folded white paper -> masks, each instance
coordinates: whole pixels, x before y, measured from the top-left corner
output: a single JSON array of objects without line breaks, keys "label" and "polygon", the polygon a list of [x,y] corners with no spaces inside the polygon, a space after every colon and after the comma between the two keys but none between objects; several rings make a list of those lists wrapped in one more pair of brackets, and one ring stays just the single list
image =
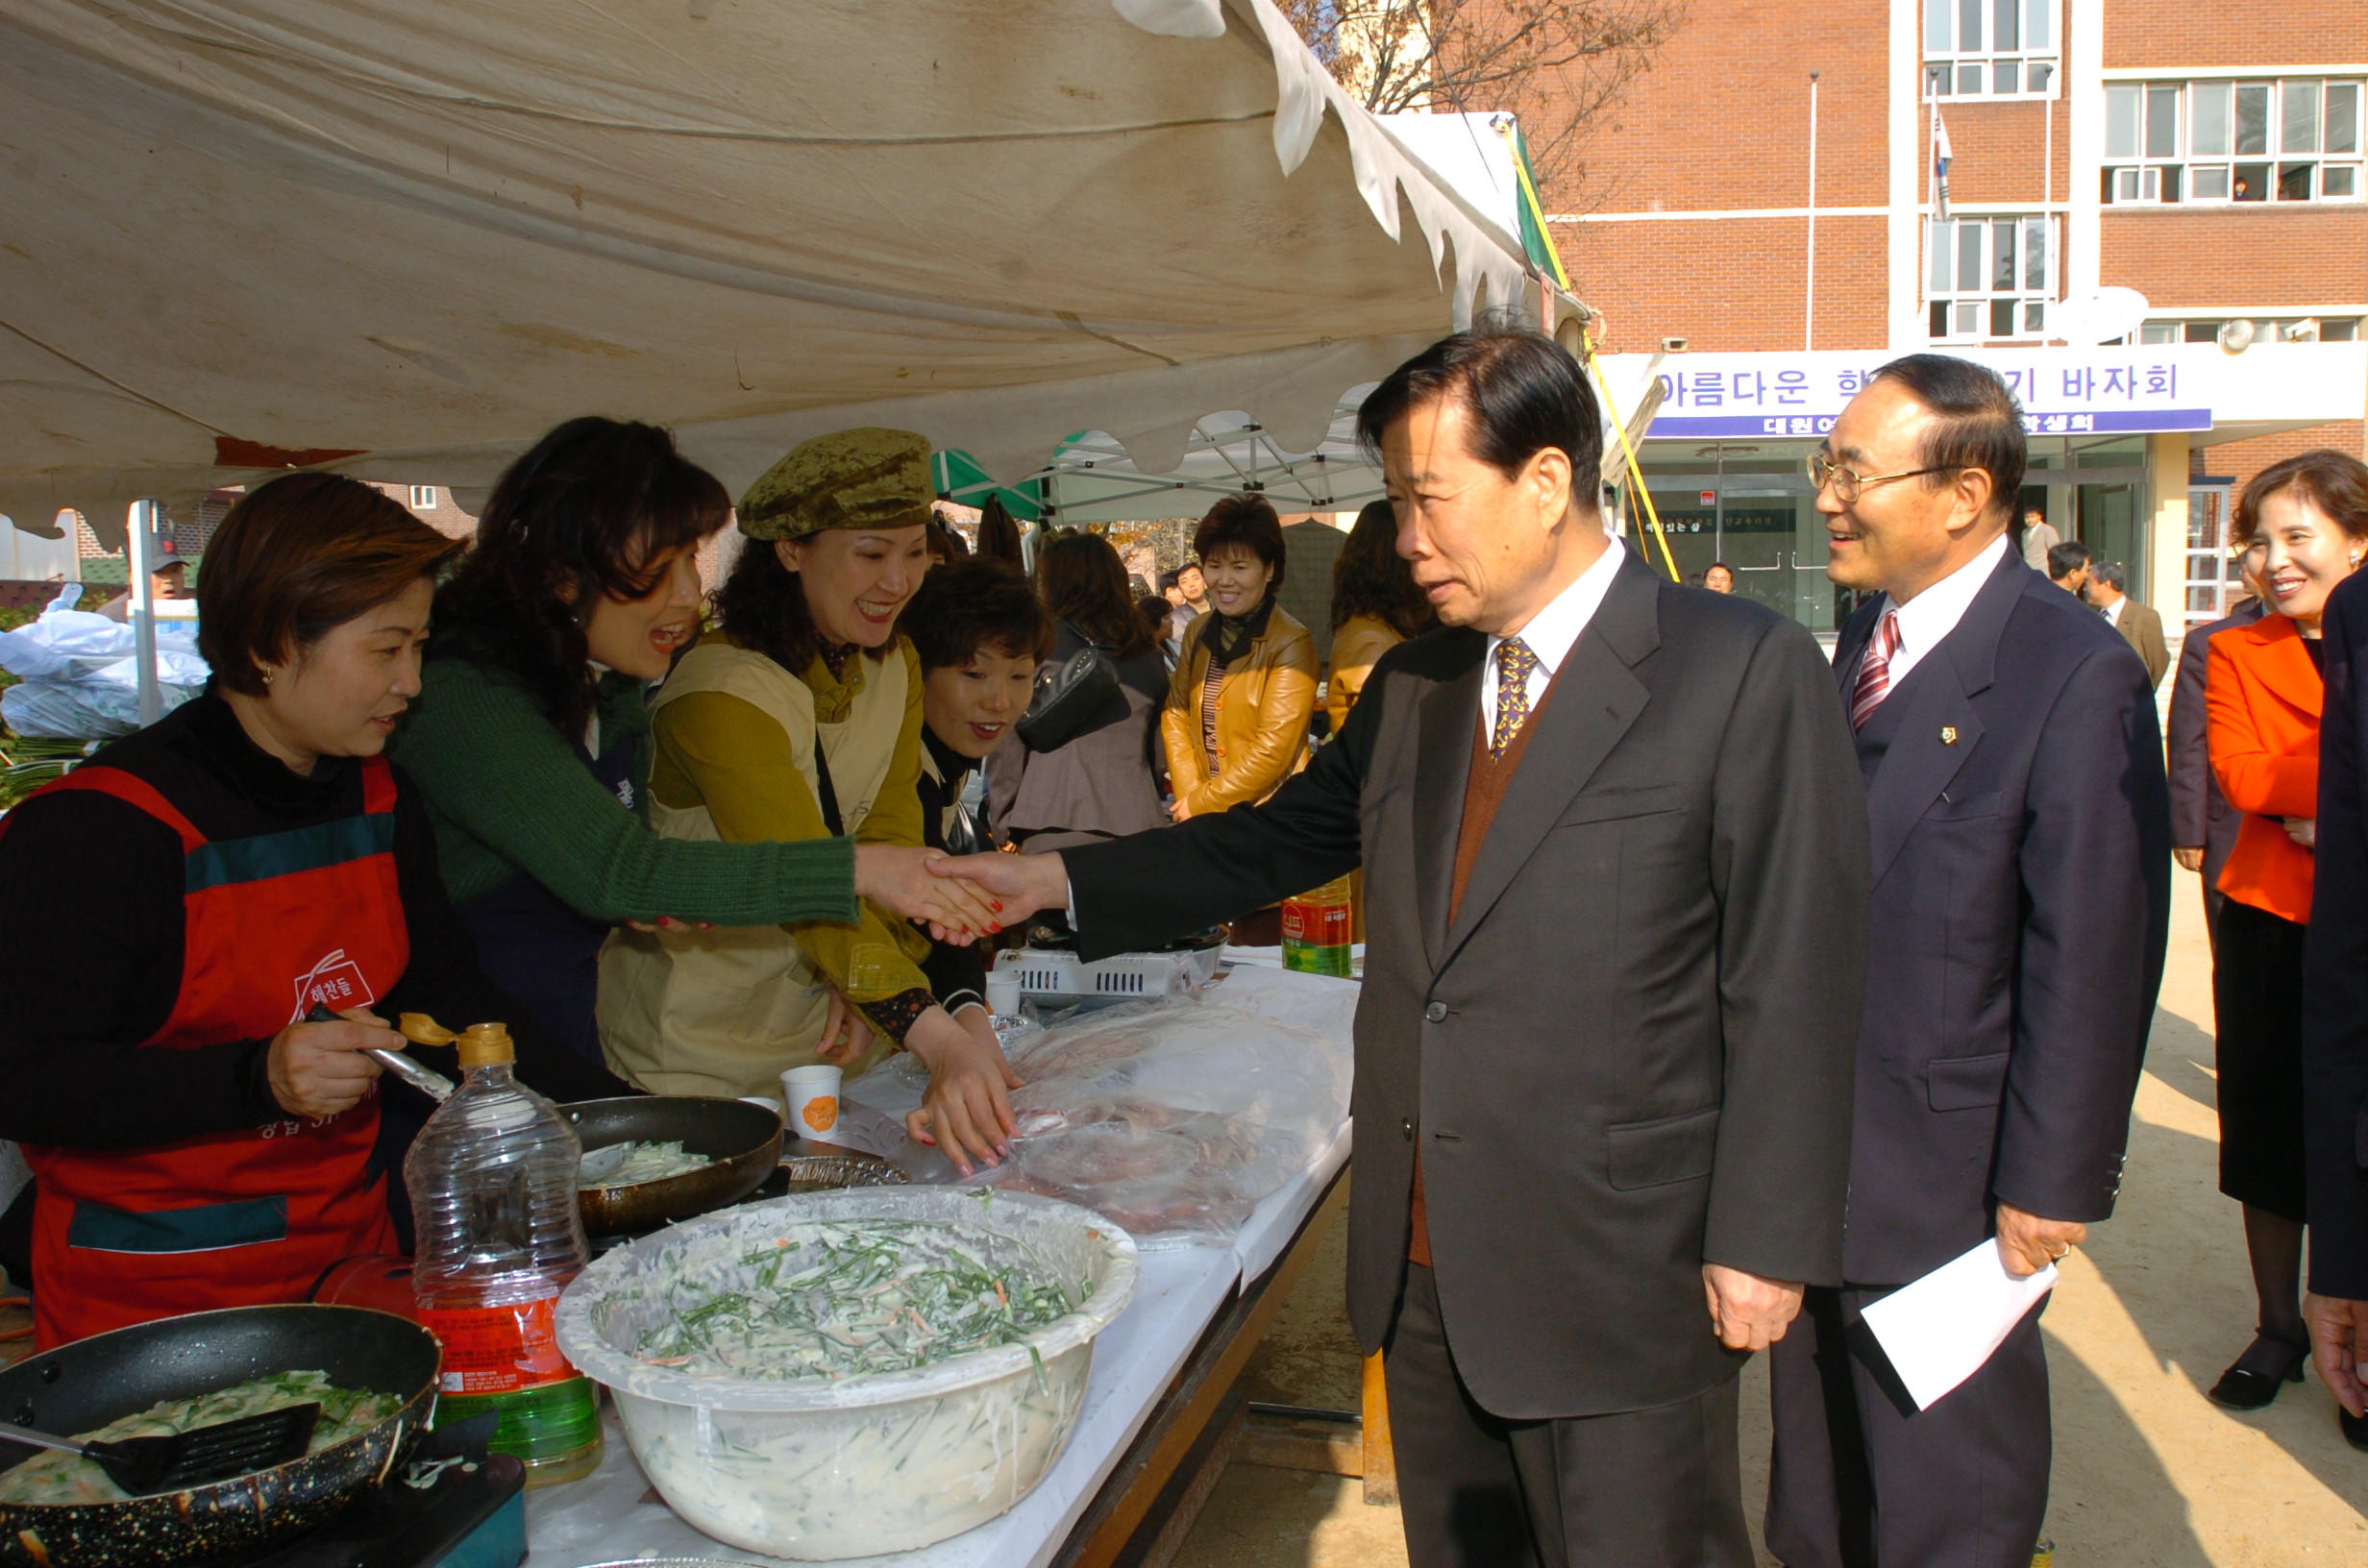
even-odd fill
[{"label": "folded white paper", "polygon": [[2059,1272],[2054,1264],[2024,1278],[2008,1273],[1994,1239],[1986,1241],[1915,1282],[1864,1308],[1862,1315],[1919,1410],[1929,1408],[1979,1370],[2017,1324],[2055,1285]]}]

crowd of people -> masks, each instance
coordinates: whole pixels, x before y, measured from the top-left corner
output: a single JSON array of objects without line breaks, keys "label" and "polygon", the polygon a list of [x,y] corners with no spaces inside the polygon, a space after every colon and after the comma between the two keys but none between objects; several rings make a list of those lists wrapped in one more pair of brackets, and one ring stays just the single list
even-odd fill
[{"label": "crowd of people", "polygon": [[[1486,327],[1437,343],[1381,382],[1359,415],[1390,490],[1344,533],[1240,494],[1213,505],[1154,594],[1095,532],[1039,530],[1029,562],[999,512],[971,546],[938,516],[922,435],[861,428],[800,444],[734,500],[658,429],[589,417],[555,429],[504,473],[465,550],[358,481],[303,473],[259,486],[219,526],[197,591],[209,692],[90,759],[0,822],[0,1136],[23,1143],[37,1180],[0,1227],[0,1263],[32,1285],[43,1345],[200,1307],[300,1299],[331,1263],[407,1246],[400,1156],[431,1107],[363,1052],[408,1048],[384,1021],[400,1011],[509,1023],[523,1081],[552,1096],[763,1093],[784,1070],[821,1061],[854,1074],[908,1051],[929,1074],[910,1129],[967,1171],[1009,1155],[1014,1078],[984,1006],[986,948],[1012,929],[1098,955],[1161,946],[1219,923],[1270,942],[1277,901],[1354,872],[1367,954],[1358,1027],[1348,1304],[1359,1339],[1384,1356],[1410,1556],[1416,1563],[1745,1563],[1736,1372],[1770,1352],[1776,1436],[1765,1538],[1788,1566],[2028,1563],[2047,1504],[2051,1405],[2036,1310],[1955,1390],[1918,1409],[1865,1329],[1870,1305],[1983,1248],[2011,1277],[2051,1265],[2111,1213],[2166,944],[2173,862],[2203,874],[2216,949],[2224,1191],[2241,1203],[2261,1316],[2211,1397],[2257,1409],[2317,1359],[2364,1446],[2358,1353],[2368,1346],[2368,857],[2357,679],[2368,467],[2319,452],[2264,470],[2236,509],[2255,600],[2185,639],[2166,756],[2153,694],[2168,663],[2118,568],[2015,523],[2026,457],[2020,408],[1994,372],[1936,354],[1897,359],[1871,376],[1809,462],[1836,584],[1858,601],[1832,655],[1714,566],[1699,586],[1671,583],[1603,523],[1599,411],[1580,366],[1534,331]],[[725,581],[703,596],[698,552],[728,526],[742,538]]]}]

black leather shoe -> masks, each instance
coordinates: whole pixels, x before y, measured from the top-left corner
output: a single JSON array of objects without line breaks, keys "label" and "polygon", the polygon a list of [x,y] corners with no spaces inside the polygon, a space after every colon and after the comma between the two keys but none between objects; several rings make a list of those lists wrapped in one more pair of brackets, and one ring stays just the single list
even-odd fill
[{"label": "black leather shoe", "polygon": [[2339,1430],[2348,1443],[2356,1450],[2368,1453],[2368,1417],[2356,1417],[2339,1406],[2337,1410]]},{"label": "black leather shoe", "polygon": [[[2282,1375],[2251,1370],[2242,1364],[2244,1358],[2228,1368],[2207,1393],[2207,1397],[2223,1408],[2248,1411],[2265,1409],[2275,1401],[2283,1384],[2302,1382],[2307,1347],[2296,1347],[2273,1335],[2257,1335],[2256,1347],[2265,1340],[2277,1340],[2291,1356]],[[2254,1347],[2248,1347],[2247,1357],[2251,1357]]]}]

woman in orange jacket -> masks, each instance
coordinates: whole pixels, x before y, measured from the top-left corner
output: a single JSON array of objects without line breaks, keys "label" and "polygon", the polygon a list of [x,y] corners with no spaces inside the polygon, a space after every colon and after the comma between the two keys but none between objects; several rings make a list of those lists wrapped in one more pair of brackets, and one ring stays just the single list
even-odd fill
[{"label": "woman in orange jacket", "polygon": [[2368,466],[2340,453],[2319,450],[2270,466],[2247,485],[2236,514],[2237,538],[2266,542],[2265,577],[2275,614],[2212,638],[2206,667],[2209,759],[2224,796],[2245,818],[2218,885],[2225,897],[2216,933],[2215,991],[2221,1191],[2243,1204],[2247,1246],[2260,1310],[2254,1341],[2208,1391],[2214,1402],[2242,1410],[2269,1405],[2284,1382],[2300,1381],[2309,1348],[2300,1307],[2299,1277],[2305,1225],[2302,1085],[2300,1052],[2304,944],[2311,900],[2321,703],[2319,625],[2327,596],[2368,552]]}]

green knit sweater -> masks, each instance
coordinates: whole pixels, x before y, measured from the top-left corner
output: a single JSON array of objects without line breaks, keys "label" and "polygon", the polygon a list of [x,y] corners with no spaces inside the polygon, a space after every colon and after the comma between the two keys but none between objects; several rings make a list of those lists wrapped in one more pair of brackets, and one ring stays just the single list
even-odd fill
[{"label": "green knit sweater", "polygon": [[419,786],[432,820],[443,879],[456,905],[478,897],[523,871],[580,913],[601,921],[678,919],[734,926],[856,919],[852,839],[841,837],[791,843],[707,843],[661,838],[645,823],[644,808],[651,753],[642,682],[613,674],[603,676],[598,708],[604,747],[628,733],[637,738],[630,805],[586,770],[577,749],[515,678],[456,657],[428,663],[421,692],[387,751]]}]

